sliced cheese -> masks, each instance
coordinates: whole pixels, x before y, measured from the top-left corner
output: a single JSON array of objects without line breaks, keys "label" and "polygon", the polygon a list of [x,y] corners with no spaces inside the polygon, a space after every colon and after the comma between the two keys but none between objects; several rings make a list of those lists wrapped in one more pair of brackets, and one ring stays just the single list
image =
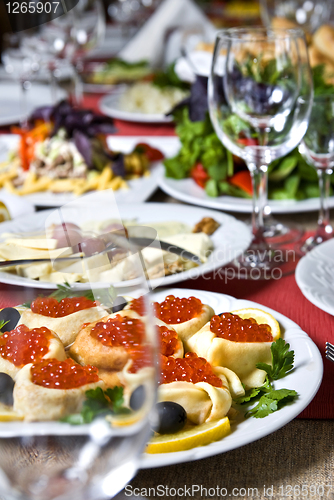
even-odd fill
[{"label": "sliced cheese", "polygon": [[213,249],[213,244],[211,240],[207,234],[203,233],[192,233],[188,234],[179,234],[165,238],[164,239],[165,242],[178,246],[194,254],[200,258],[203,263],[206,262],[210,253]]},{"label": "sliced cheese", "polygon": [[7,244],[12,244],[26,248],[37,249],[48,250],[52,250],[56,249],[57,245],[57,239],[35,238],[25,238],[27,239],[19,238],[7,238],[5,242]]}]

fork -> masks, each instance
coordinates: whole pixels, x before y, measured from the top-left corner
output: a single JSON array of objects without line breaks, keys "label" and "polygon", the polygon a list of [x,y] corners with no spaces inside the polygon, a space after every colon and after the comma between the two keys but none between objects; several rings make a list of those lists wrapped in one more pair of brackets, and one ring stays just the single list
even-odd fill
[{"label": "fork", "polygon": [[326,342],[325,355],[327,359],[333,362],[334,362],[334,345],[328,342]]}]

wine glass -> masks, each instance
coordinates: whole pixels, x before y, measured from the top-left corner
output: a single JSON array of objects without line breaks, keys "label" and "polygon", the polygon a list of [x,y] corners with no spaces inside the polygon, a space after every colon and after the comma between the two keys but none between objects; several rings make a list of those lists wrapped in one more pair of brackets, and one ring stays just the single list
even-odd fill
[{"label": "wine glass", "polygon": [[263,23],[268,27],[280,23],[286,27],[288,27],[286,23],[290,23],[302,28],[307,32],[313,32],[322,24],[327,22],[331,11],[331,0],[289,0],[285,1],[277,0],[260,0],[261,12]]},{"label": "wine glass", "polygon": [[320,208],[318,220],[318,226],[315,234],[306,240],[302,246],[302,252],[307,252],[319,244],[333,237],[334,231],[333,227],[330,222],[328,200],[330,188],[330,176],[333,172],[334,164],[334,94],[325,95],[315,95],[308,128],[299,149],[306,161],[316,169],[319,181]]},{"label": "wine glass", "polygon": [[264,210],[267,203],[267,192],[268,166],[272,161],[285,155],[297,146],[306,132],[313,96],[313,85],[304,32],[298,29],[286,30],[274,30],[263,28],[231,28],[220,32],[217,36],[208,88],[209,109],[212,122],[219,138],[232,153],[244,159],[252,176],[253,188],[253,210],[252,219],[253,241],[249,249],[229,267],[246,278],[269,279],[271,270],[278,269],[280,273],[290,272],[295,265],[294,257],[283,251],[283,247],[274,249],[265,241]]},{"label": "wine glass", "polygon": [[[53,374],[44,377],[45,383],[38,378],[41,369],[38,361],[34,360],[32,365],[25,365],[17,374],[14,389],[14,411],[20,408],[25,420],[16,422],[0,422],[0,489],[2,499],[39,500],[96,500],[113,498],[135,475],[142,452],[151,433],[150,424],[154,415],[156,392],[156,334],[148,305],[149,289],[137,250],[127,238],[114,199],[114,193],[110,190],[100,198],[95,195],[87,195],[50,213],[45,220],[46,241],[56,240],[60,256],[67,249],[75,250],[80,242],[83,253],[88,257],[63,270],[65,281],[73,275],[73,265],[83,266],[91,280],[75,289],[65,285],[73,294],[89,293],[89,300],[99,301],[98,310],[103,313],[98,320],[84,320],[80,335],[88,328],[84,341],[88,343],[92,335],[104,355],[93,363],[98,369],[98,381],[91,381],[90,389],[94,392],[96,397],[85,395],[95,416],[93,420],[86,413],[82,424],[83,413],[78,408],[74,411],[70,392],[82,387],[82,381],[72,388],[76,375],[62,375],[56,360],[48,360],[52,365]],[[112,271],[116,261],[120,263],[123,254],[131,255],[131,261],[137,273],[136,279],[121,289],[112,287],[111,279],[105,290],[93,280],[98,270]],[[109,357],[108,368],[102,369],[103,360],[114,341],[107,335],[116,335],[119,327],[123,333],[118,349],[127,354],[126,365],[114,371]],[[115,385],[124,389],[116,411],[115,402],[113,414],[105,405],[98,411],[101,392]],[[76,357],[80,355],[80,362],[84,370],[89,364],[90,349],[81,352],[77,344],[78,336],[71,345],[71,339],[63,340],[61,328],[58,333],[65,347],[66,354],[79,361]],[[134,317],[135,313],[121,310],[126,303],[125,294],[135,297],[144,295],[146,310],[145,317]],[[56,405],[52,400],[60,387],[47,388],[44,383],[51,384],[58,372],[60,385],[64,383],[68,384],[67,399]],[[30,373],[30,392],[39,388],[39,397],[30,399],[27,391],[25,400],[22,393],[28,383],[25,377]],[[124,312],[130,320],[127,326],[131,335],[127,336],[121,325]],[[106,243],[108,252],[97,254]],[[57,413],[51,418],[48,412],[51,407]],[[94,384],[102,389],[97,395]],[[67,322],[75,321],[68,316]]]},{"label": "wine glass", "polygon": [[[77,104],[81,104],[83,91],[80,76],[84,68],[83,59],[88,56],[91,51],[99,46],[104,40],[106,28],[106,19],[102,0],[79,0],[78,4],[65,16],[71,24],[70,33],[71,43],[67,55],[72,64],[75,71],[75,97]],[[59,22],[61,18],[56,19]]]},{"label": "wine glass", "polygon": [[18,35],[6,34],[4,37],[4,49],[2,54],[2,58],[6,72],[20,84],[20,111],[21,117],[20,122],[22,126],[26,126],[28,113],[27,100],[27,93],[31,86],[31,81],[34,71],[34,62],[33,58],[21,43],[21,39]]}]

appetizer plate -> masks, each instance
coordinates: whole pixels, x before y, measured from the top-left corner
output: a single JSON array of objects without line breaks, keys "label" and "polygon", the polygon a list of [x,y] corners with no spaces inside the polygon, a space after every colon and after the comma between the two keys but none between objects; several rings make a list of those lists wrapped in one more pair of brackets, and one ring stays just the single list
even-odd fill
[{"label": "appetizer plate", "polygon": [[173,121],[173,117],[166,116],[163,114],[149,114],[134,112],[125,111],[121,109],[120,104],[120,100],[123,95],[129,87],[127,84],[115,86],[111,94],[105,96],[100,100],[99,105],[101,111],[110,117],[122,120],[129,121],[144,123],[169,123]]},{"label": "appetizer plate", "polygon": [[[252,213],[252,200],[229,196],[210,197],[206,194],[205,190],[200,187],[190,178],[179,180],[168,178],[164,175],[164,168],[161,164],[159,176],[159,187],[169,195],[184,202],[198,205],[214,209],[232,211],[230,212]],[[320,203],[319,198],[310,198],[308,199],[299,201],[291,200],[269,200],[268,204],[272,213],[293,213],[315,211],[319,209]],[[334,196],[329,198],[329,206],[334,208]]]},{"label": "appetizer plate", "polygon": [[[19,122],[22,117],[22,111],[20,107],[20,96],[21,92],[19,84],[16,81],[7,81],[0,82],[0,126],[13,124]],[[39,84],[33,82],[30,89],[27,92],[27,114],[29,114],[37,107],[44,105],[50,105],[53,103],[51,93],[50,86]],[[63,89],[58,89],[58,99],[61,100],[66,97],[66,93]]]},{"label": "appetizer plate", "polygon": [[[226,214],[206,209],[173,204],[153,203],[145,203],[141,204],[119,204],[118,208],[121,216],[124,220],[131,220],[142,224],[173,221],[180,222],[193,226],[204,217],[212,217],[221,225],[210,238],[213,244],[214,248],[206,263],[185,271],[149,281],[152,289],[160,286],[165,286],[189,279],[194,279],[226,264],[239,255],[248,248],[251,240],[251,234],[249,229],[245,224]],[[25,233],[43,231],[45,222],[52,210],[38,212],[28,217],[22,217],[16,220],[0,224],[0,241],[2,233]],[[4,271],[0,275],[0,282],[22,286],[44,289],[55,289],[57,285],[47,282],[41,282]],[[112,284],[116,287],[126,289],[137,284],[137,280],[130,280]],[[78,289],[85,289],[93,284],[77,283],[72,285]],[[92,220],[100,221],[105,219],[103,213],[92,216]],[[80,213],[77,213],[74,220],[66,220],[80,225]],[[105,287],[111,284],[103,282],[94,283],[94,287]]]},{"label": "appetizer plate", "polygon": [[227,295],[203,291],[184,289],[173,289],[166,291],[160,291],[153,294],[154,300],[162,301],[168,293],[180,297],[188,297],[192,295],[199,298],[202,302],[210,305],[217,313],[249,307],[259,308],[269,312],[278,320],[284,333],[283,338],[290,343],[290,347],[295,351],[295,367],[293,371],[281,380],[275,381],[274,388],[286,388],[296,390],[299,396],[293,403],[262,419],[251,418],[241,421],[231,433],[221,440],[202,447],[195,448],[187,451],[161,454],[144,454],[140,464],[140,468],[150,468],[159,467],[202,459],[232,450],[250,443],[276,431],[292,420],[305,409],[314,397],[318,390],[322,379],[323,371],[323,364],[319,350],[305,332],[295,323],[281,314],[266,307],[247,300],[239,300]]},{"label": "appetizer plate", "polygon": [[[146,143],[158,149],[167,156],[176,154],[179,146],[174,137],[168,137],[126,136],[107,136],[108,146],[113,150],[127,153],[131,152],[135,145],[141,142]],[[140,203],[148,199],[154,193],[158,186],[158,178],[159,170],[153,165],[150,176],[128,181],[129,190],[125,190],[121,189],[115,192],[115,198],[117,203]],[[70,193],[53,193],[47,191],[24,196],[25,199],[37,207],[59,207],[75,199],[74,195]],[[17,146],[19,138],[17,135],[0,135],[0,162],[7,160],[9,151],[15,149]]]},{"label": "appetizer plate", "polygon": [[[290,343],[290,347],[295,351],[295,369],[288,375],[274,384],[275,388],[287,388],[297,390],[298,398],[293,403],[266,417],[261,419],[250,418],[246,420],[242,420],[230,434],[221,440],[202,447],[198,447],[187,451],[162,454],[143,454],[140,463],[139,468],[150,468],[159,467],[207,458],[246,445],[278,430],[296,417],[311,401],[317,392],[321,383],[323,372],[323,365],[321,356],[317,347],[306,333],[302,331],[298,325],[283,315],[266,307],[247,300],[239,300],[227,295],[188,289],[170,289],[152,293],[152,300],[162,301],[167,295],[172,294],[178,297],[196,296],[204,303],[208,303],[218,313],[248,307],[260,308],[269,312],[278,320],[284,333],[284,339]],[[7,437],[37,435],[60,435],[65,436],[84,435],[92,432],[92,425],[74,426],[69,424],[54,422],[38,422],[34,423],[10,422],[0,422],[0,437]],[[132,425],[131,428],[118,428],[117,435],[135,433],[136,429]],[[139,422],[138,427],[145,424],[145,422]]]},{"label": "appetizer plate", "polygon": [[334,316],[334,238],[314,248],[314,249],[304,256],[298,263],[295,274],[297,284],[305,297],[314,305],[324,311]]}]

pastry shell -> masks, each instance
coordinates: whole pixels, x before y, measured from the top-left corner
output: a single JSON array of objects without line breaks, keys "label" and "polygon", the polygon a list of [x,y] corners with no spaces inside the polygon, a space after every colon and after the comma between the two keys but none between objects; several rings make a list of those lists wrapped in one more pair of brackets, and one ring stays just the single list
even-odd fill
[{"label": "pastry shell", "polygon": [[58,420],[68,415],[75,413],[80,412],[84,401],[86,391],[100,387],[105,390],[105,384],[101,379],[98,382],[84,385],[78,388],[68,389],[61,389],[47,388],[33,383],[31,379],[31,370],[32,364],[28,364],[20,370],[17,376],[13,394],[14,400],[14,411],[24,416],[24,421],[45,421]]},{"label": "pastry shell", "polygon": [[63,343],[65,347],[69,345],[75,341],[77,335],[83,324],[94,322],[104,317],[109,314],[100,306],[90,308],[81,310],[63,317],[59,317],[55,318],[41,315],[33,312],[29,309],[23,311],[20,319],[19,324],[24,324],[30,329],[44,326],[57,333],[57,334]]},{"label": "pastry shell", "polygon": [[210,321],[203,328],[190,338],[188,344],[189,350],[193,351],[199,356],[203,357],[213,366],[220,366],[228,368],[237,374],[246,389],[262,386],[266,376],[266,371],[256,368],[256,364],[261,362],[271,364],[271,348],[272,342],[236,342],[218,337],[210,329]]}]

